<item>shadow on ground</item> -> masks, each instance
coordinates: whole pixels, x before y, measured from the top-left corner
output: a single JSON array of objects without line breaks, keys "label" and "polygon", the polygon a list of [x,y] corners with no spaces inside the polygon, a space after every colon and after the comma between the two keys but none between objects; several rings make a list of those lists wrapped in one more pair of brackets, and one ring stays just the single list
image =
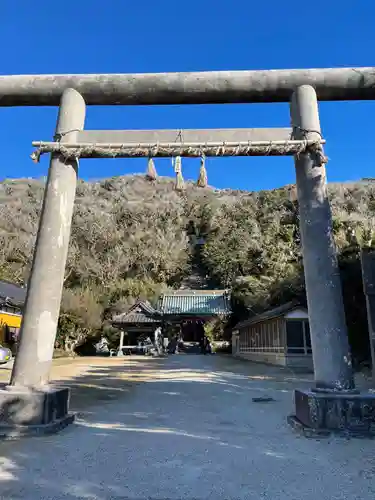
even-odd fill
[{"label": "shadow on ground", "polygon": [[[165,366],[165,359],[136,358],[125,358],[124,366],[97,366],[87,371],[85,375],[54,381],[55,385],[68,386],[71,390],[71,401],[70,406],[73,412],[81,412],[94,405],[99,405],[122,398],[129,398],[137,394],[137,387],[144,383],[160,384],[161,382],[168,383],[182,383],[193,382],[203,384],[213,384],[221,386],[223,391],[239,395],[249,391],[257,391],[267,394],[272,387],[272,392],[284,392],[289,393],[296,387],[308,387],[312,381],[312,376],[308,374],[295,374],[291,371],[276,367],[243,363],[227,358],[220,357],[216,368],[224,366],[225,370],[212,370],[212,362],[206,369],[197,367],[189,368],[189,361],[186,366],[181,367],[183,355],[168,358],[168,366]],[[239,385],[236,380],[252,382],[247,386]],[[210,362],[214,359],[210,357]]]},{"label": "shadow on ground", "polygon": [[[286,499],[341,499],[348,498],[366,500],[374,496],[375,461],[372,442],[336,440],[308,441],[293,433],[285,423],[285,418],[292,408],[292,390],[297,387],[309,387],[312,377],[294,374],[278,368],[245,363],[219,356],[180,356],[164,359],[124,358],[124,366],[101,365],[89,368],[84,375],[60,381],[60,385],[69,385],[72,389],[71,408],[79,413],[76,423],[58,435],[0,444],[0,498],[55,499],[153,499],[210,498],[257,499],[261,498]],[[272,397],[269,403],[253,403],[253,397]]]}]

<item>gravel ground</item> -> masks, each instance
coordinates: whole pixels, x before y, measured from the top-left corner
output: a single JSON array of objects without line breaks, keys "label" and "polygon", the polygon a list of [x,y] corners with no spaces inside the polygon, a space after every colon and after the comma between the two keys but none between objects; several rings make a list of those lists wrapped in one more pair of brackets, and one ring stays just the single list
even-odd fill
[{"label": "gravel ground", "polygon": [[[307,387],[310,381],[275,368],[241,362],[218,356],[175,355],[153,365],[139,362],[126,369],[138,383],[121,397],[83,412],[76,423],[57,435],[0,444],[0,499],[54,500],[93,499],[243,499],[334,500],[338,499],[365,500],[375,498],[375,458],[374,441],[335,439],[311,440],[298,436],[286,424],[285,418],[292,409],[292,388]],[[253,403],[252,397],[272,397],[274,401],[266,403]],[[101,377],[111,378],[112,374],[103,370]]]}]

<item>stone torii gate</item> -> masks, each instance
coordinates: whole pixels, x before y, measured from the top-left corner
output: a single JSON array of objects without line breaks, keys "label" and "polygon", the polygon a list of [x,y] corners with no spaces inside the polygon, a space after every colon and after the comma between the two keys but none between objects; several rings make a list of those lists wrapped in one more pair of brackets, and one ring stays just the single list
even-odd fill
[{"label": "stone torii gate", "polygon": [[[27,295],[18,351],[9,386],[0,391],[0,434],[8,436],[38,432],[53,432],[74,420],[68,411],[69,390],[49,386],[49,375],[58,320],[74,203],[79,158],[107,157],[194,156],[209,156],[294,155],[299,206],[302,246],[316,385],[309,391],[295,391],[295,413],[288,421],[305,432],[353,431],[371,434],[375,427],[375,397],[355,391],[336,252],[332,232],[332,221],[326,186],[325,160],[318,111],[318,100],[362,100],[375,99],[375,68],[254,71],[133,75],[0,76],[0,106],[19,106],[60,105],[54,142],[33,143],[37,148],[34,159],[45,153],[52,153]],[[86,104],[173,104],[255,102],[291,102],[291,128],[275,129],[184,130],[184,139],[176,142],[180,131],[96,131],[84,130]]]}]

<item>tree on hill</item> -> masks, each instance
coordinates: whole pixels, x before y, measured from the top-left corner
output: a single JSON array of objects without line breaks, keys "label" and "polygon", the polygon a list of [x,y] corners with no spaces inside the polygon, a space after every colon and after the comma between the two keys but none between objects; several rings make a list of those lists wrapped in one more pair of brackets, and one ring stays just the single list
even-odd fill
[{"label": "tree on hill", "polygon": [[[201,189],[188,182],[184,193],[176,193],[172,179],[162,178],[152,184],[142,176],[134,175],[78,184],[66,273],[58,340],[61,345],[73,345],[90,335],[97,335],[113,313],[141,298],[155,302],[162,290],[178,287],[192,273],[200,273],[212,286],[232,288],[234,320],[296,298],[305,299],[299,228],[299,216],[294,187],[290,186],[269,191],[253,192],[230,190]],[[335,240],[339,251],[347,313],[353,349],[365,357],[368,347],[364,304],[358,258],[360,246],[375,246],[375,183],[329,184]],[[0,278],[22,283],[27,281],[40,213],[44,181],[21,179],[0,183]],[[198,249],[192,245],[192,232],[203,238],[204,244]],[[347,290],[348,275],[352,290],[356,289],[355,296]]]}]

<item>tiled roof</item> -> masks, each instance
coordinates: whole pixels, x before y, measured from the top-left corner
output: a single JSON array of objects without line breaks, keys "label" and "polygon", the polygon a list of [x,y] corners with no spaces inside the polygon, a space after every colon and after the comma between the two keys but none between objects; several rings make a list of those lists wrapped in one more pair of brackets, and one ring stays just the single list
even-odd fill
[{"label": "tiled roof", "polygon": [[231,313],[230,298],[228,291],[224,290],[179,290],[175,292],[163,294],[160,298],[158,307],[162,314],[169,315],[226,315]]},{"label": "tiled roof", "polygon": [[113,317],[112,322],[114,324],[133,324],[156,323],[161,323],[161,314],[155,309],[149,303],[145,301],[146,302],[138,302],[131,307],[128,311],[120,314]]},{"label": "tiled roof", "polygon": [[157,323],[161,321],[162,320],[152,317],[151,317],[141,313],[140,314],[134,313],[129,313],[131,314],[122,313],[124,314],[118,316],[114,318],[114,322],[116,322],[125,324],[152,323]]},{"label": "tiled roof", "polygon": [[294,301],[287,303],[276,308],[266,311],[247,320],[241,322],[236,325],[235,328],[236,329],[247,326],[278,317],[283,316],[288,313],[295,309],[306,309],[301,303]]},{"label": "tiled roof", "polygon": [[26,297],[26,289],[18,285],[5,281],[0,281],[0,304],[7,304],[15,306],[22,307],[25,301]]}]

